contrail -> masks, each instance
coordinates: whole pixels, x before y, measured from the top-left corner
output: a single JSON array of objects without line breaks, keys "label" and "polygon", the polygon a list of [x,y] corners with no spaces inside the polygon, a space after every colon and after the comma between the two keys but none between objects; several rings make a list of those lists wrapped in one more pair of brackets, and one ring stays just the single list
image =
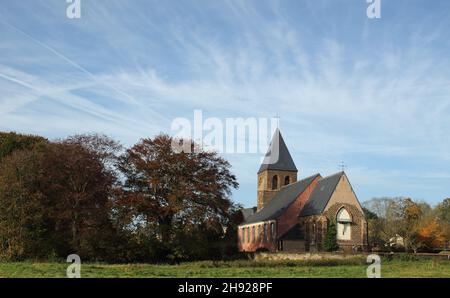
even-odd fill
[{"label": "contrail", "polygon": [[118,89],[110,84],[100,81],[96,76],[86,69],[66,56],[44,43],[36,39],[20,29],[11,24],[5,22],[1,16],[0,18],[0,22],[25,36],[30,39],[34,42],[48,50],[68,63],[84,73],[94,80],[103,84],[107,86],[116,92],[124,96],[133,102],[133,103],[138,104],[138,102],[130,95]]},{"label": "contrail", "polygon": [[25,87],[35,90],[38,90],[35,87],[25,82],[12,77],[8,76],[4,74],[0,73],[0,78],[2,78],[6,80],[10,81]]}]

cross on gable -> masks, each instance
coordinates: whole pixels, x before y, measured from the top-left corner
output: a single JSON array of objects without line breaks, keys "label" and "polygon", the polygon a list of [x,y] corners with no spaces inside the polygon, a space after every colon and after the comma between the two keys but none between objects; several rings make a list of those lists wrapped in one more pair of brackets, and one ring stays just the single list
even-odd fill
[{"label": "cross on gable", "polygon": [[347,167],[347,165],[342,161],[339,165],[340,168],[343,173]]}]

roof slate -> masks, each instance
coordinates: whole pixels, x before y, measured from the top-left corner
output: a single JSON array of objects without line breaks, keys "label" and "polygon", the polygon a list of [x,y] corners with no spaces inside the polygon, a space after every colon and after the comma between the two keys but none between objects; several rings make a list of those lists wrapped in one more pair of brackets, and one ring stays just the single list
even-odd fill
[{"label": "roof slate", "polygon": [[293,160],[286,145],[279,129],[277,128],[272,138],[271,143],[262,163],[258,172],[258,174],[266,170],[276,170],[293,171],[297,172],[297,169]]},{"label": "roof slate", "polygon": [[256,213],[256,207],[251,207],[253,208],[245,208],[241,209],[241,214],[242,212],[244,222],[248,220],[250,217]]},{"label": "roof slate", "polygon": [[313,215],[317,215],[321,214],[324,210],[329,201],[341,178],[344,174],[344,172],[340,172],[333,175],[320,179],[317,184],[313,192],[300,213],[300,217]]},{"label": "roof slate", "polygon": [[304,192],[307,188],[319,174],[317,174],[291,184],[282,187],[263,209],[248,218],[248,220],[243,224],[247,224],[264,221],[275,219],[282,215],[287,208],[293,203],[300,194]]},{"label": "roof slate", "polygon": [[304,239],[304,234],[303,236],[302,230],[300,224],[296,224],[279,238],[281,240],[300,240]]}]

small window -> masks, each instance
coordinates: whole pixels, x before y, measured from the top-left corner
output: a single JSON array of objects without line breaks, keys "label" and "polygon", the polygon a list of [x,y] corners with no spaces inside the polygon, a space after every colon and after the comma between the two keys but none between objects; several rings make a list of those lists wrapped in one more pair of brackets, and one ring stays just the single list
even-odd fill
[{"label": "small window", "polygon": [[286,185],[290,184],[290,177],[289,176],[285,176],[284,185]]},{"label": "small window", "polygon": [[270,236],[271,240],[274,240],[275,238],[275,225],[276,224],[272,223],[270,225]]},{"label": "small window", "polygon": [[266,224],[264,224],[264,242],[268,242],[268,225]]},{"label": "small window", "polygon": [[255,243],[255,226],[252,226],[252,242]]},{"label": "small window", "polygon": [[273,175],[272,182],[272,190],[276,190],[278,187],[278,177],[276,174],[274,177]]}]

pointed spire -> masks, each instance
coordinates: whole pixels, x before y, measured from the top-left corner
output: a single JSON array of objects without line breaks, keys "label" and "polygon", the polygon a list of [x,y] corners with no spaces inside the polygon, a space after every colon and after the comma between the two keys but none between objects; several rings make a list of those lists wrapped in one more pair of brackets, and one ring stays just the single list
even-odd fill
[{"label": "pointed spire", "polygon": [[279,129],[277,128],[273,136],[268,150],[266,154],[259,170],[258,174],[266,170],[274,170],[293,171],[297,172],[297,169],[286,145]]}]

